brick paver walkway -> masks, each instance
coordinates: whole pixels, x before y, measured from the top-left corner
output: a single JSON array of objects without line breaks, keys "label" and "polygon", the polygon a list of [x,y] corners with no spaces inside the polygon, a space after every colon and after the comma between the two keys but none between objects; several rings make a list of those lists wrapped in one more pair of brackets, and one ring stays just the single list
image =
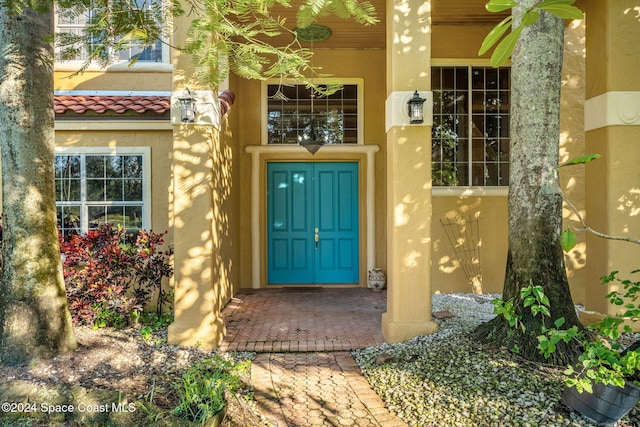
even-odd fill
[{"label": "brick paver walkway", "polygon": [[227,335],[219,349],[225,351],[255,351],[259,353],[254,361],[252,369],[252,381],[256,391],[256,400],[262,413],[277,427],[340,426],[381,426],[386,427],[407,426],[401,420],[387,410],[382,401],[370,387],[348,350],[378,345],[384,342],[381,332],[381,315],[386,309],[386,292],[374,292],[364,288],[285,288],[240,292],[223,311],[227,326]]}]

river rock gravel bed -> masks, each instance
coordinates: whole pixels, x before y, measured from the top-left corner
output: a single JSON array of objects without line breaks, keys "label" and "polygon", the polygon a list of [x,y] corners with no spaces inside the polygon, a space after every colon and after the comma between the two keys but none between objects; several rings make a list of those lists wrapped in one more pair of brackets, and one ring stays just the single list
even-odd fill
[{"label": "river rock gravel bed", "polygon": [[[495,295],[454,294],[450,295],[434,295],[432,301],[433,311],[448,311],[455,316],[436,320],[439,324],[439,333],[415,338],[402,344],[390,344],[353,351],[354,357],[373,388],[391,410],[412,426],[464,427],[481,426],[590,426],[594,425],[559,402],[564,386],[562,368],[531,363],[506,350],[492,349],[479,344],[469,337],[469,333],[480,324],[494,317],[491,301]],[[621,427],[640,426],[640,413],[637,407],[617,425]]]}]

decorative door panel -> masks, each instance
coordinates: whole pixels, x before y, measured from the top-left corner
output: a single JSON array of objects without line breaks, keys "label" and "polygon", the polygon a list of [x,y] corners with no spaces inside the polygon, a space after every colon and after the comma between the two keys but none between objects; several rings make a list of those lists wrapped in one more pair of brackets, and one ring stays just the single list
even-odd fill
[{"label": "decorative door panel", "polygon": [[358,182],[358,164],[353,162],[310,163],[292,162],[274,162],[267,165],[268,284],[322,284],[359,283]]}]

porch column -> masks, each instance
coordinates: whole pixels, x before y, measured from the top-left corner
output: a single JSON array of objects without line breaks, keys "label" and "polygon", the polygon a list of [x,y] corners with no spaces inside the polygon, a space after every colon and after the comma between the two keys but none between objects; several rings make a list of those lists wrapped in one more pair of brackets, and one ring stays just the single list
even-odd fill
[{"label": "porch column", "polygon": [[[387,312],[382,315],[382,329],[386,341],[392,343],[405,341],[416,336],[434,333],[438,327],[431,319],[431,127],[430,65],[431,47],[430,23],[431,2],[423,0],[388,0],[387,5],[387,97],[386,107],[387,125],[387,227],[388,277]],[[417,89],[422,98],[428,98],[424,104],[425,122],[421,124],[410,124],[407,112],[407,102]]]},{"label": "porch column", "polygon": [[[586,2],[587,36],[585,122],[586,138],[586,153],[599,153],[603,157],[586,165],[586,204],[589,226],[607,234],[640,238],[640,148],[640,76],[637,72],[640,67],[640,47],[637,42],[640,37],[637,0],[600,0],[596,2]],[[607,239],[587,234],[587,270],[586,299],[587,309],[610,313],[613,309],[605,304],[604,295],[613,289],[599,284],[600,277],[619,269],[621,277],[638,277],[629,274],[632,270],[640,268],[640,245]]]},{"label": "porch column", "polygon": [[[216,158],[220,143],[220,113],[218,99],[211,90],[205,90],[206,86],[194,79],[194,68],[190,56],[176,53],[172,61],[174,66],[171,117],[173,128],[172,206],[170,219],[173,230],[174,264],[174,321],[168,328],[168,343],[187,346],[200,346],[205,349],[215,349],[223,338],[226,331],[221,311],[226,301],[219,268],[220,249],[219,224],[227,222],[217,200],[215,184],[216,176],[223,167]],[[186,87],[195,99],[197,113],[193,122],[182,122],[179,97],[185,96]],[[175,27],[178,31],[174,35],[174,44],[180,46],[184,44],[187,23],[182,17]],[[157,171],[154,173],[169,173],[169,171]]]}]

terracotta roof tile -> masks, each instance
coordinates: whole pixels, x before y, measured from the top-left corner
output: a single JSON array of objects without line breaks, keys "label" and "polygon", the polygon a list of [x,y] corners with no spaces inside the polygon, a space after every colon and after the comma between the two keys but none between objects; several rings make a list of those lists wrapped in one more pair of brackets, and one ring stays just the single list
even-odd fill
[{"label": "terracotta roof tile", "polygon": [[219,96],[220,105],[221,109],[220,113],[222,117],[227,113],[235,101],[235,93],[230,90],[224,90]]},{"label": "terracotta roof tile", "polygon": [[131,111],[141,114],[148,112],[154,112],[157,114],[163,114],[169,111],[171,106],[170,97],[160,96],[89,96],[64,95],[54,95],[54,110],[56,114],[63,114],[69,111],[79,114],[91,111],[101,114],[111,111],[116,113],[121,114]]},{"label": "terracotta roof tile", "polygon": [[[171,101],[169,96],[118,96],[96,95],[54,95],[54,112],[57,114],[63,114],[67,112],[71,112],[77,114],[82,114],[88,111],[103,114],[107,112],[113,112],[121,114],[131,111],[141,114],[150,112],[154,112],[159,115],[169,112],[171,107]],[[221,116],[225,115],[234,103],[235,99],[235,95],[231,90],[226,90],[219,95],[221,107]]]}]

